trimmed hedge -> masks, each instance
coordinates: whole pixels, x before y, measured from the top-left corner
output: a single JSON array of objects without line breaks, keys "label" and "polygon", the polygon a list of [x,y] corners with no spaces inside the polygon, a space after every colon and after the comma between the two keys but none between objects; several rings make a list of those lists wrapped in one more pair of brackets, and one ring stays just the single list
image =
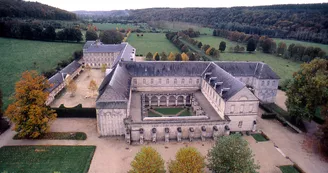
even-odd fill
[{"label": "trimmed hedge", "polygon": [[325,119],[321,118],[323,117],[314,116],[312,120],[317,123],[321,125],[325,123]]},{"label": "trimmed hedge", "polygon": [[80,104],[72,108],[67,108],[63,105],[59,105],[61,106],[58,108],[51,108],[56,111],[58,119],[59,118],[96,118],[96,109],[94,108],[82,108],[82,105]]},{"label": "trimmed hedge", "polygon": [[[84,132],[49,132],[43,135],[38,138],[32,140],[86,140],[87,136]],[[29,139],[31,138],[19,137],[17,133],[13,138],[14,140]]]},{"label": "trimmed hedge", "polygon": [[276,117],[276,113],[263,113],[261,117],[263,119],[275,119]]}]

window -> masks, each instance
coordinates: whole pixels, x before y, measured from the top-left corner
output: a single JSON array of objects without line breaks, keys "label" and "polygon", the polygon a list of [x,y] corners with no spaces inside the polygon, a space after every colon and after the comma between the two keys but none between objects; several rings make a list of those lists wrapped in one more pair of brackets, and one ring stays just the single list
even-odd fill
[{"label": "window", "polygon": [[169,79],[166,79],[166,84],[169,84]]},{"label": "window", "polygon": [[177,79],[174,79],[174,84],[177,84]]},{"label": "window", "polygon": [[192,83],[192,79],[190,77],[189,82],[190,85]]},{"label": "window", "polygon": [[253,104],[250,104],[249,108],[249,112],[253,112]]},{"label": "window", "polygon": [[153,84],[153,79],[151,79],[151,84]]},{"label": "window", "polygon": [[243,103],[240,107],[240,113],[244,112],[244,105]]},{"label": "window", "polygon": [[133,82],[136,86],[137,82],[137,79],[133,79]]},{"label": "window", "polygon": [[184,84],[185,79],[183,79],[182,78],[181,83]]},{"label": "window", "polygon": [[239,121],[238,126],[240,128],[242,128],[243,121]]},{"label": "window", "polygon": [[159,84],[161,84],[161,78],[159,78]]},{"label": "window", "polygon": [[146,84],[146,79],[143,79],[143,84]]},{"label": "window", "polygon": [[273,81],[272,84],[272,86],[275,86],[275,82],[277,81]]},{"label": "window", "polygon": [[233,105],[231,105],[230,113],[233,113],[234,111],[235,106]]},{"label": "window", "polygon": [[261,84],[261,86],[264,86],[264,81],[262,81]]},{"label": "window", "polygon": [[198,80],[197,78],[196,83],[199,84],[199,79]]},{"label": "window", "polygon": [[269,86],[270,82],[271,81],[267,81],[267,86]]}]

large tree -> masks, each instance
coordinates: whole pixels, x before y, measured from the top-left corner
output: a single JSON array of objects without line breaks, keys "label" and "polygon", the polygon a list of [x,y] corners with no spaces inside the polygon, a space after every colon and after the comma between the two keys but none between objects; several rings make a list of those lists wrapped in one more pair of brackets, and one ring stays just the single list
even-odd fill
[{"label": "large tree", "polygon": [[287,48],[287,46],[285,42],[280,42],[278,43],[277,54],[279,56],[283,56]]},{"label": "large tree", "polygon": [[221,52],[225,51],[226,47],[226,42],[222,41],[221,40],[219,47],[219,49]]},{"label": "large tree", "polygon": [[152,61],[153,57],[152,53],[150,52],[148,52],[146,56],[146,60],[148,61]]},{"label": "large tree", "polygon": [[[286,105],[291,116],[297,120],[302,119],[306,119],[311,120],[316,113],[316,109],[321,108],[321,110],[327,110],[328,106],[328,60],[322,59],[314,59],[309,63],[305,63],[301,65],[301,69],[293,74],[293,79],[291,83],[287,88],[286,94],[288,97],[286,103]],[[326,117],[328,112],[325,111],[321,111],[321,116]]]},{"label": "large tree", "polygon": [[185,147],[183,148],[182,148],[176,153],[175,160],[169,162],[168,166],[169,168],[169,172],[172,173],[199,173],[204,172],[205,164],[205,159],[196,148],[190,147]]},{"label": "large tree", "polygon": [[134,159],[131,163],[131,165],[132,169],[128,172],[131,173],[165,173],[164,165],[164,161],[156,150],[151,147],[143,147],[136,155]]},{"label": "large tree", "polygon": [[220,173],[241,173],[245,172],[250,173],[256,173],[259,168],[259,165],[255,164],[252,152],[248,145],[247,141],[243,139],[240,135],[236,134],[235,135],[225,136],[218,139],[212,149],[209,150],[208,157],[208,166],[213,172]]},{"label": "large tree", "polygon": [[86,32],[86,41],[93,40],[97,40],[98,39],[98,35],[97,32],[92,29],[87,31]]},{"label": "large tree", "polygon": [[168,59],[168,58],[165,52],[162,52],[160,55],[160,60],[163,61],[167,61]]},{"label": "large tree", "polygon": [[180,53],[176,53],[175,57],[175,61],[182,61],[182,57]]},{"label": "large tree", "polygon": [[175,57],[174,53],[170,52],[169,56],[168,57],[168,61],[175,61]]},{"label": "large tree", "polygon": [[255,51],[256,47],[256,43],[254,39],[250,38],[252,39],[249,39],[247,43],[247,47],[246,50],[251,53],[251,52]]},{"label": "large tree", "polygon": [[15,125],[14,130],[18,132],[19,137],[33,138],[37,138],[49,131],[49,123],[55,119],[57,115],[56,115],[55,111],[46,106],[45,103],[49,94],[49,93],[44,90],[50,87],[47,79],[45,77],[38,75],[36,71],[27,71],[22,74],[21,80],[16,83],[15,89],[14,102],[8,106],[5,114]]},{"label": "large tree", "polygon": [[120,32],[113,30],[107,30],[103,31],[100,35],[100,39],[102,43],[103,42],[105,44],[120,44],[122,41],[124,37]]},{"label": "large tree", "polygon": [[158,52],[155,52],[154,56],[153,54],[153,60],[158,61],[160,60],[160,56],[159,56]]}]

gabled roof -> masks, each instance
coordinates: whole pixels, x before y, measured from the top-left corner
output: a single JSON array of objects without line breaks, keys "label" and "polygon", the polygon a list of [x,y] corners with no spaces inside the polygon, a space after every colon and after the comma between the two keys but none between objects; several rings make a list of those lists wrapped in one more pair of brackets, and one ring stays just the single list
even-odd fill
[{"label": "gabled roof", "polygon": [[84,51],[88,53],[93,53],[97,52],[101,53],[102,52],[104,53],[111,52],[109,53],[114,52],[119,52],[123,50],[125,46],[124,44],[105,44],[100,43],[96,44],[92,44]]},{"label": "gabled roof", "polygon": [[[209,84],[210,84],[213,88],[214,86],[217,93],[220,94],[222,93],[222,97],[224,100],[228,100],[230,98],[234,95],[244,87],[245,87],[245,84],[240,81],[224,70],[216,64],[214,63],[210,63],[208,67],[207,67],[202,75],[202,78]],[[215,83],[217,83],[218,82],[223,82],[218,85],[215,88]],[[228,89],[226,88],[230,88],[226,91],[222,92],[222,88],[223,89]],[[209,79],[211,78],[212,80]]]}]

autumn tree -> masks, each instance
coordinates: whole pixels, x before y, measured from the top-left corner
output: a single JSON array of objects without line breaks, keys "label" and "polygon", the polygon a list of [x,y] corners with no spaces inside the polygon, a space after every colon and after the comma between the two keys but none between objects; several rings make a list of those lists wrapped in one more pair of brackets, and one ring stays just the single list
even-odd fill
[{"label": "autumn tree", "polygon": [[102,64],[101,68],[101,72],[105,73],[107,68],[106,64]]},{"label": "autumn tree", "polygon": [[95,80],[91,80],[89,84],[88,89],[91,90],[93,95],[94,95],[94,92],[97,91],[98,88],[96,83]]},{"label": "autumn tree", "polygon": [[168,59],[168,58],[165,52],[162,52],[160,55],[160,60],[163,61],[167,61]]},{"label": "autumn tree", "polygon": [[9,128],[9,124],[3,117],[3,113],[2,109],[3,105],[2,96],[2,92],[0,88],[0,133],[1,133]]},{"label": "autumn tree", "polygon": [[148,61],[152,61],[153,57],[152,53],[150,52],[148,52],[146,56],[146,60]]},{"label": "autumn tree", "polygon": [[217,140],[215,145],[209,150],[208,157],[208,168],[217,173],[241,173],[245,172],[250,173],[256,173],[256,170],[260,168],[254,161],[252,152],[248,145],[247,141],[243,139],[240,135],[236,134],[235,135],[223,136]]},{"label": "autumn tree", "polygon": [[256,43],[254,39],[252,38],[248,40],[246,50],[250,53],[255,51],[256,47]]},{"label": "autumn tree", "polygon": [[226,42],[222,41],[221,40],[219,47],[219,49],[221,52],[225,51],[226,47]]},{"label": "autumn tree", "polygon": [[87,73],[87,77],[89,77],[91,72],[91,67],[87,64],[84,69]]},{"label": "autumn tree", "polygon": [[175,61],[175,57],[174,53],[170,52],[169,56],[168,57],[168,61]]},{"label": "autumn tree", "polygon": [[187,54],[186,53],[182,53],[181,55],[182,61],[189,61],[189,58]]},{"label": "autumn tree", "polygon": [[134,159],[131,163],[131,165],[132,169],[128,172],[131,173],[165,173],[164,165],[164,161],[160,155],[156,150],[151,147],[143,147],[136,155]]},{"label": "autumn tree", "polygon": [[[287,98],[286,104],[289,113],[297,123],[299,119],[304,119],[311,120],[316,113],[316,109],[321,108],[323,110],[327,110],[328,106],[328,60],[322,59],[314,59],[309,63],[305,63],[301,65],[301,69],[293,74],[293,79],[287,88],[286,94]],[[327,117],[327,112],[323,111],[321,117]]]},{"label": "autumn tree", "polygon": [[101,32],[100,37],[101,42],[103,42],[105,44],[120,44],[122,41],[124,37],[123,34],[117,31],[113,30],[108,30]]},{"label": "autumn tree", "polygon": [[183,45],[181,49],[181,51],[185,53],[190,51],[189,50],[189,49],[187,45]]},{"label": "autumn tree", "polygon": [[160,60],[160,57],[157,51],[153,56],[153,60],[158,61]]},{"label": "autumn tree", "polygon": [[283,56],[287,48],[287,46],[285,42],[280,42],[278,43],[277,54],[279,56]]},{"label": "autumn tree", "polygon": [[92,29],[93,30],[88,30],[87,29],[86,34],[85,38],[86,36],[86,41],[90,41],[91,39],[91,41],[96,40],[98,39],[98,35],[97,32]]},{"label": "autumn tree", "polygon": [[49,93],[45,91],[50,85],[45,77],[38,75],[36,71],[27,71],[22,74],[21,79],[16,83],[15,88],[15,93],[13,97],[13,103],[9,105],[5,113],[5,114],[15,125],[14,129],[18,134],[19,137],[33,138],[37,138],[48,132],[51,122],[55,119],[57,115],[54,110],[51,109],[45,105]]},{"label": "autumn tree", "polygon": [[71,93],[71,97],[73,97],[75,95],[77,88],[76,82],[73,80],[67,85],[66,84],[67,91]]},{"label": "autumn tree", "polygon": [[206,51],[210,48],[210,45],[204,44],[202,47],[203,51],[207,52]]},{"label": "autumn tree", "polygon": [[175,61],[182,61],[182,57],[180,53],[176,53],[175,57]]},{"label": "autumn tree", "polygon": [[203,157],[197,149],[192,147],[186,147],[182,148],[176,153],[175,160],[169,162],[168,164],[169,172],[172,173],[190,173],[194,172],[195,173],[199,173],[204,172],[205,164],[205,157]]}]

